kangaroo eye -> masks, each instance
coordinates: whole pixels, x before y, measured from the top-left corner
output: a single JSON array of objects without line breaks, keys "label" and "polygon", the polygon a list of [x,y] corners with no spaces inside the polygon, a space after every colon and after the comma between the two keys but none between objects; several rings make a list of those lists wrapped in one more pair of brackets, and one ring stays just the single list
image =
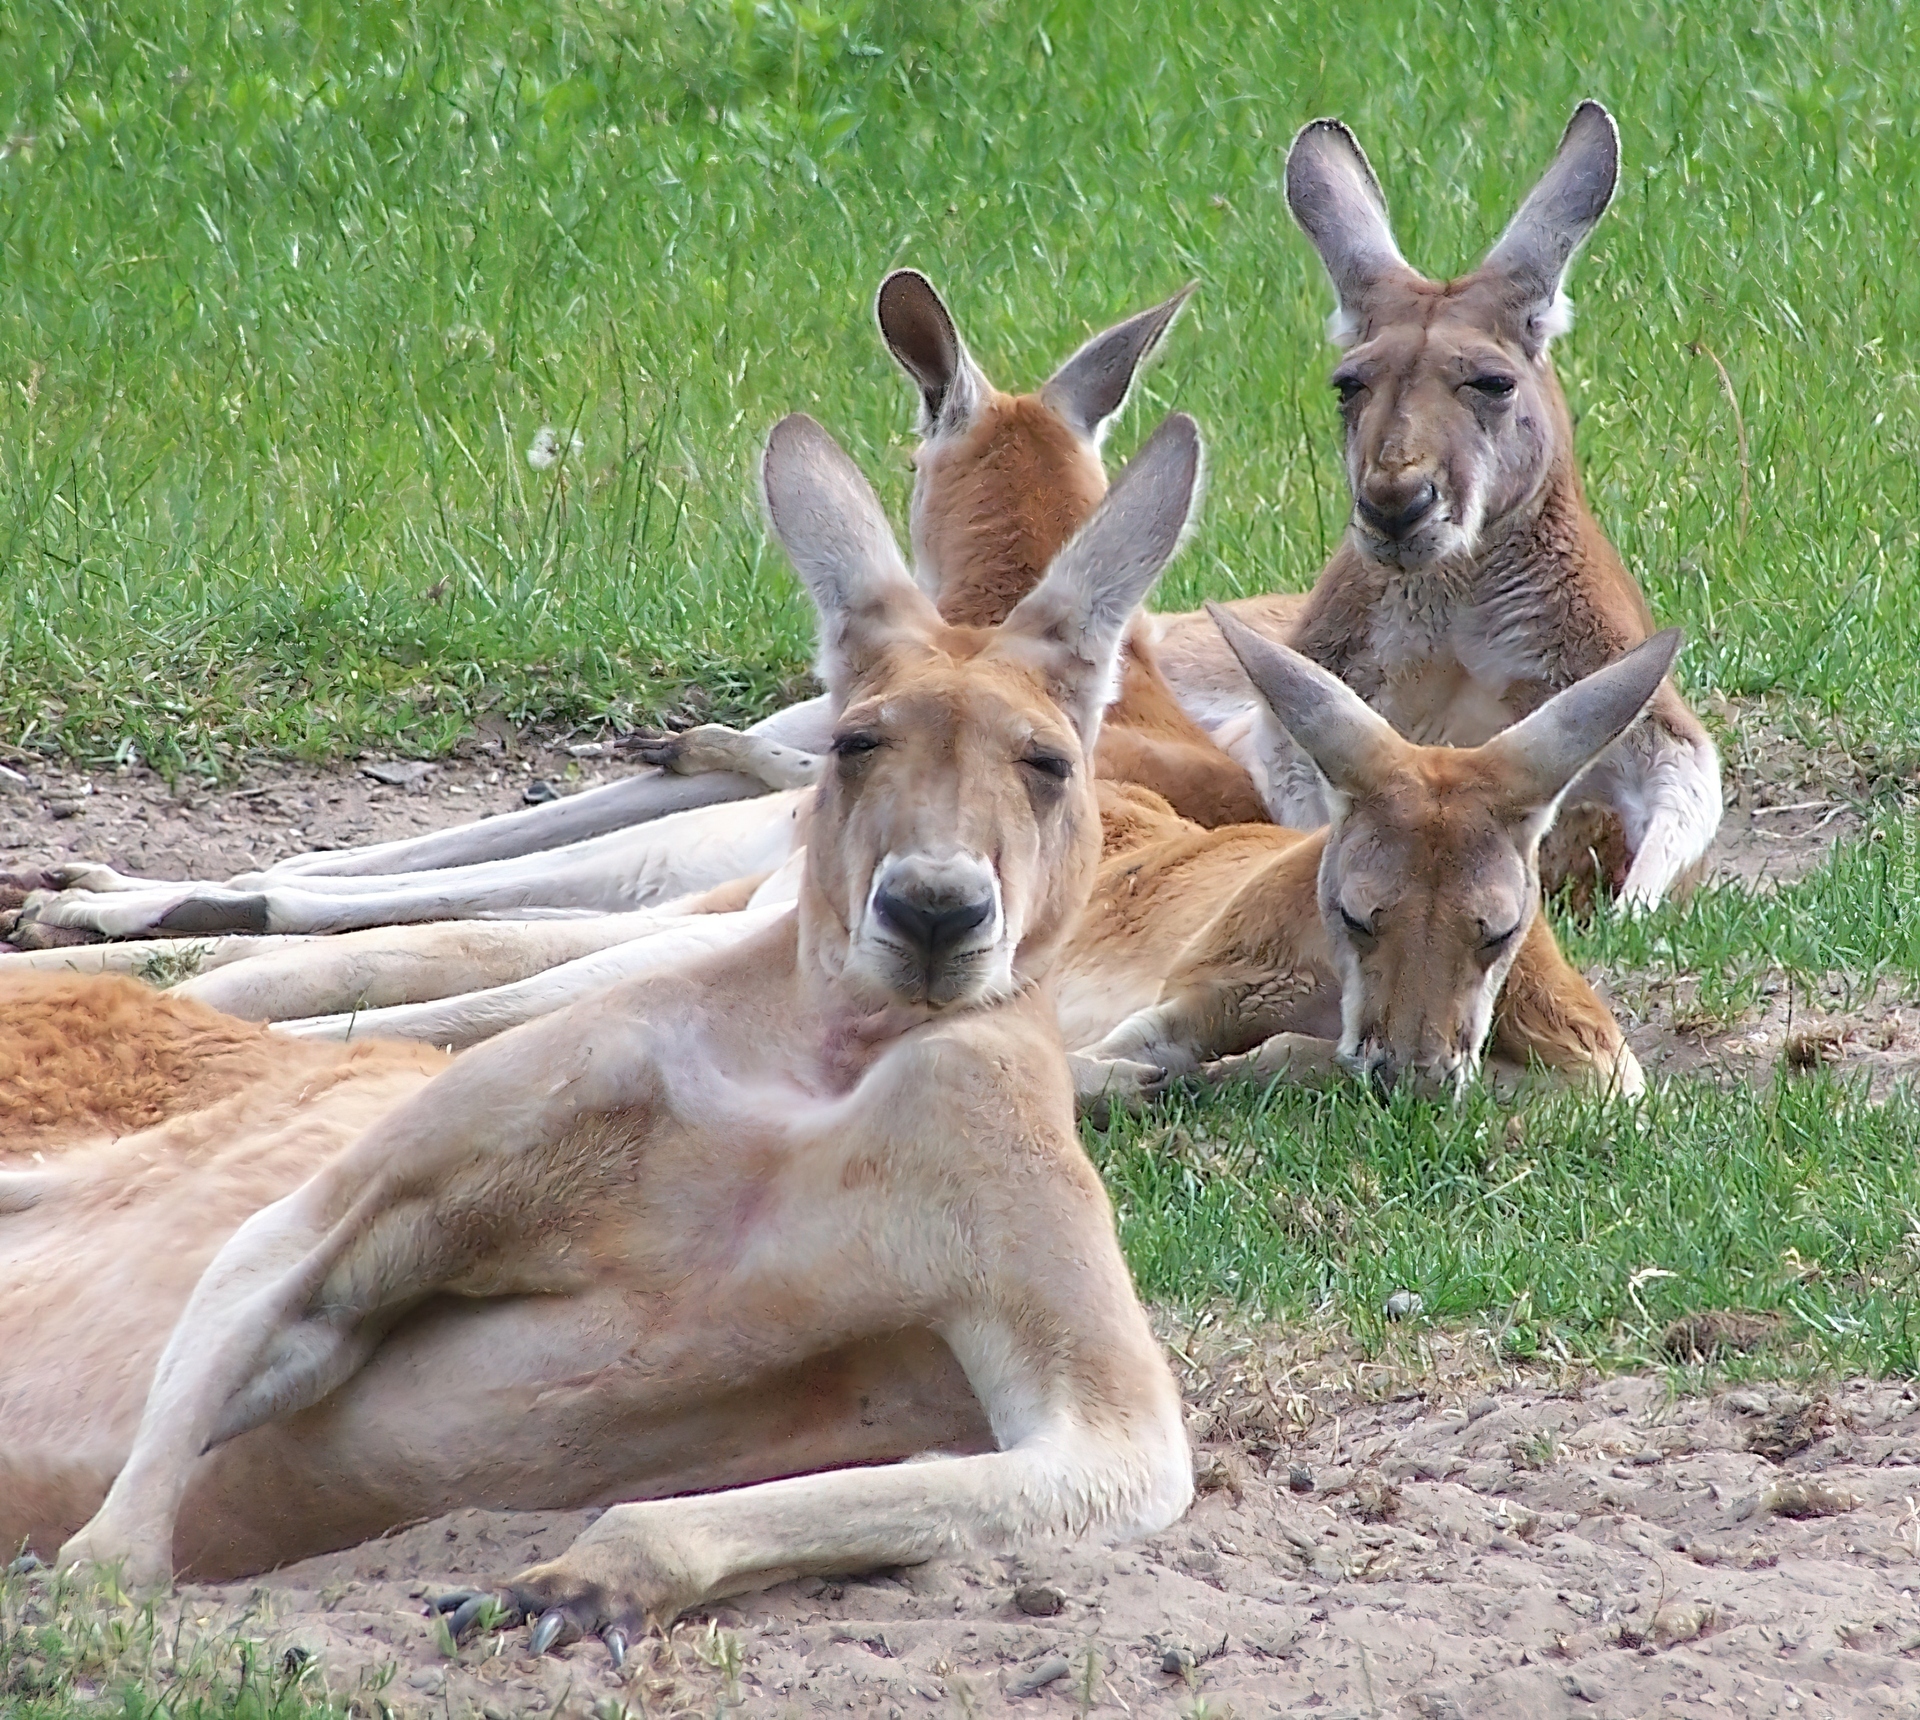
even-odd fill
[{"label": "kangaroo eye", "polygon": [[[1502,932],[1484,935],[1480,946],[1483,953],[1490,955],[1497,954],[1513,941],[1520,929],[1518,923]],[[1483,935],[1485,930],[1483,923]]]},{"label": "kangaroo eye", "polygon": [[1512,377],[1496,374],[1487,374],[1470,379],[1466,386],[1490,401],[1505,401],[1515,392],[1516,383]]},{"label": "kangaroo eye", "polygon": [[880,737],[870,732],[859,731],[836,737],[831,748],[837,757],[844,759],[856,758],[877,750],[882,744]]},{"label": "kangaroo eye", "polygon": [[1373,926],[1351,914],[1342,905],[1339,909],[1342,922],[1349,933],[1356,938],[1371,939],[1374,935]]},{"label": "kangaroo eye", "polygon": [[1365,392],[1365,384],[1356,376],[1341,374],[1334,377],[1331,384],[1342,406],[1350,404]]},{"label": "kangaroo eye", "polygon": [[1054,780],[1063,782],[1070,778],[1073,768],[1072,762],[1069,758],[1053,753],[1035,752],[1024,757],[1020,762],[1029,768]]}]

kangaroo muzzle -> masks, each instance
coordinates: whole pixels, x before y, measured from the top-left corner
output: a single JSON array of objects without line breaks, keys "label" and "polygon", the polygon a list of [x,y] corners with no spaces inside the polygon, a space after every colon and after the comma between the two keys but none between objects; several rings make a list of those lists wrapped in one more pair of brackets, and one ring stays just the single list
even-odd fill
[{"label": "kangaroo muzzle", "polygon": [[990,984],[1003,925],[1000,885],[991,867],[974,855],[888,857],[876,871],[868,900],[865,932],[890,986],[908,1000],[939,1005],[967,1000]]}]

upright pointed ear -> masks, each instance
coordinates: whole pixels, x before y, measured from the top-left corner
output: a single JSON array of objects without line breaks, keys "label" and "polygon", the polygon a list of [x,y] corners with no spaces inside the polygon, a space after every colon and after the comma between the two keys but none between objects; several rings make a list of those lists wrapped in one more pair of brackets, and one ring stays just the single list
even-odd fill
[{"label": "upright pointed ear", "polygon": [[1616,124],[1602,104],[1587,99],[1575,109],[1554,160],[1483,263],[1483,271],[1504,277],[1527,343],[1535,352],[1570,325],[1572,311],[1561,288],[1568,264],[1610,203],[1619,177],[1619,142]]},{"label": "upright pointed ear", "polygon": [[1219,605],[1208,603],[1208,611],[1269,709],[1315,766],[1331,790],[1342,798],[1358,795],[1379,779],[1409,744],[1343,681],[1305,656],[1252,630]]},{"label": "upright pointed ear", "polygon": [[901,269],[887,276],[876,298],[876,315],[883,338],[892,354],[920,390],[923,406],[922,435],[965,428],[991,393],[991,386],[966,348],[945,305],[927,277],[914,269]]},{"label": "upright pointed ear", "polygon": [[762,462],[762,490],[768,522],[815,601],[820,617],[819,673],[836,705],[844,702],[852,686],[889,644],[939,628],[938,614],[909,577],[881,506],[858,467],[821,425],[802,413],[782,419],[770,433]]},{"label": "upright pointed ear", "polygon": [[1285,179],[1287,201],[1294,218],[1318,251],[1337,295],[1337,309],[1329,323],[1329,337],[1340,346],[1352,345],[1364,324],[1364,300],[1377,284],[1395,274],[1413,274],[1399,252],[1390,227],[1384,197],[1374,172],[1352,131],[1336,120],[1325,118],[1308,123],[1296,137],[1287,157]]},{"label": "upright pointed ear", "polygon": [[1015,607],[1000,631],[1011,647],[1027,643],[1039,647],[1050,688],[1090,751],[1097,735],[1099,719],[1115,690],[1120,645],[1131,617],[1177,549],[1195,511],[1201,484],[1202,442],[1194,419],[1176,412],[1167,417],[1119,475],[1093,516],[1059,552],[1038,586]]},{"label": "upright pointed ear", "polygon": [[1573,780],[1640,717],[1670,670],[1684,638],[1680,629],[1669,629],[1654,635],[1626,655],[1561,691],[1520,722],[1501,732],[1479,750],[1510,781],[1516,801],[1527,808],[1550,813]]},{"label": "upright pointed ear", "polygon": [[1199,283],[1193,282],[1159,305],[1110,328],[1081,346],[1040,390],[1040,399],[1082,436],[1098,444],[1110,419],[1123,407],[1139,369],[1155,348]]}]

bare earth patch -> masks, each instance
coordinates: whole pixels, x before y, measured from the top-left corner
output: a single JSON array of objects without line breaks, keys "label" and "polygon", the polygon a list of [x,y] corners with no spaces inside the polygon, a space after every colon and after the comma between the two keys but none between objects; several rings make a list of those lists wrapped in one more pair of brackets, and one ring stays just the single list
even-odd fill
[{"label": "bare earth patch", "polygon": [[183,1587],[176,1606],[191,1635],[237,1633],[313,1656],[313,1673],[368,1712],[468,1715],[715,1712],[723,1702],[753,1715],[1043,1713],[1483,1717],[1757,1714],[1920,1716],[1920,1397],[1910,1385],[1856,1382],[1819,1391],[1747,1387],[1673,1399],[1661,1378],[1476,1386],[1471,1369],[1439,1367],[1422,1387],[1341,1392],[1188,1372],[1203,1491],[1185,1521],[1139,1547],[945,1562],[842,1582],[801,1581],[699,1615],[635,1649],[622,1676],[596,1641],[530,1660],[523,1630],[481,1638],[450,1655],[425,1607],[440,1587],[490,1584],[565,1545],[592,1513],[462,1513],[244,1584]]},{"label": "bare earth patch", "polygon": [[[617,757],[577,758],[558,745],[511,746],[497,739],[475,742],[467,755],[428,765],[382,757],[327,767],[277,764],[248,769],[234,784],[213,789],[183,781],[176,791],[150,769],[73,774],[0,754],[0,762],[25,782],[0,775],[0,873],[71,861],[102,862],[133,874],[168,880],[227,878],[312,849],[345,847],[424,834],[489,814],[521,810],[530,784],[546,782],[563,795],[632,773],[634,766]],[[415,780],[384,784],[368,774],[370,767]]]},{"label": "bare earth patch", "polygon": [[1865,1075],[1874,1100],[1920,1075],[1920,1004],[1912,981],[1883,981],[1867,996],[1850,993],[1842,980],[1834,980],[1807,996],[1784,975],[1765,981],[1765,996],[1735,1021],[1724,1020],[1702,1010],[1692,978],[1628,973],[1606,975],[1599,982],[1649,1075],[1702,1074],[1728,1080],[1755,1081],[1831,1068],[1851,1076]]}]

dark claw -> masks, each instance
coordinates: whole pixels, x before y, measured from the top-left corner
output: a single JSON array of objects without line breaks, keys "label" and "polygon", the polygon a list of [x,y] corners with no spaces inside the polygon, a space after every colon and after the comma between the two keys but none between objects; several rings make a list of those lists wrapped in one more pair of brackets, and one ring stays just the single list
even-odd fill
[{"label": "dark claw", "polygon": [[608,1651],[615,1671],[623,1670],[627,1655],[628,1647],[625,1632],[617,1626],[609,1626],[600,1634]]},{"label": "dark claw", "polygon": [[482,1591],[470,1589],[457,1589],[431,1598],[429,1605],[432,1612],[442,1614],[455,1611],[479,1595]]},{"label": "dark claw", "polygon": [[580,1639],[582,1632],[579,1626],[564,1609],[555,1606],[542,1614],[531,1633],[529,1646],[533,1656],[538,1657],[557,1647],[564,1647]]},{"label": "dark claw", "polygon": [[496,1605],[495,1597],[483,1594],[475,1594],[463,1602],[452,1614],[448,1621],[448,1630],[456,1644],[460,1643],[474,1628],[490,1605]]},{"label": "dark claw", "polygon": [[684,752],[684,743],[679,734],[673,732],[641,730],[624,737],[622,743],[623,749],[636,755],[646,762],[669,768]]}]

